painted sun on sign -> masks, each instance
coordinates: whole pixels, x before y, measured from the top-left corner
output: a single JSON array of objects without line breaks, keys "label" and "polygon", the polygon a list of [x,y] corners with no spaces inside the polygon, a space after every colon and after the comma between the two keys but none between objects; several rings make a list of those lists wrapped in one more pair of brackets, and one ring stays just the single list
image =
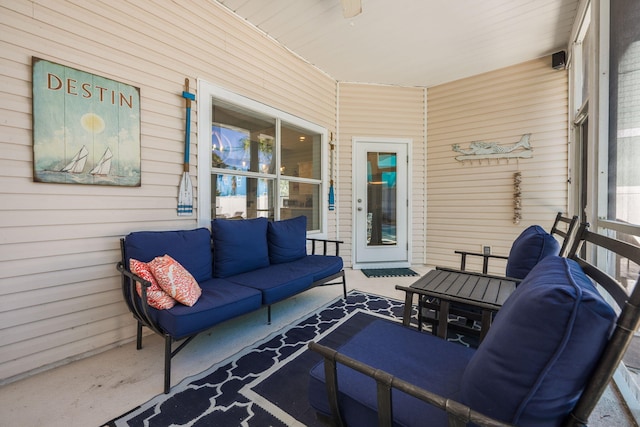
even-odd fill
[{"label": "painted sun on sign", "polygon": [[39,182],[129,186],[140,186],[140,97],[138,88],[109,79],[33,57],[33,128],[34,180]]}]

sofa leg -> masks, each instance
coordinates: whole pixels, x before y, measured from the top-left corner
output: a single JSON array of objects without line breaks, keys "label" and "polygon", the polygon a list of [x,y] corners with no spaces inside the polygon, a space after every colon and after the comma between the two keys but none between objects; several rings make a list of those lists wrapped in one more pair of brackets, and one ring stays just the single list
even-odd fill
[{"label": "sofa leg", "polygon": [[143,326],[141,322],[139,321],[137,321],[137,330],[136,345],[136,349],[139,350],[142,348],[142,332]]},{"label": "sofa leg", "polygon": [[172,355],[171,349],[172,339],[169,335],[165,335],[165,355],[164,378],[164,393],[166,394],[170,392],[171,362]]},{"label": "sofa leg", "polygon": [[343,295],[345,300],[347,299],[347,295],[346,278],[346,273],[345,275],[343,270],[342,282],[343,286]]},{"label": "sofa leg", "polygon": [[271,325],[271,305],[268,305],[267,308],[267,324],[270,325]]}]

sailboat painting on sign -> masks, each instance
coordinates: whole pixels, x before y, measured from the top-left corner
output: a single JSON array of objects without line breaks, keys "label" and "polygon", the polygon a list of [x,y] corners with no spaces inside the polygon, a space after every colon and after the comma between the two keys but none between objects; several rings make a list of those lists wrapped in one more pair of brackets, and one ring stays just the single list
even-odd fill
[{"label": "sailboat painting on sign", "polygon": [[127,186],[141,186],[140,133],[140,94],[138,88],[103,77],[33,57],[33,124],[34,182]]},{"label": "sailboat painting on sign", "polygon": [[98,162],[98,163],[89,173],[93,175],[108,176],[110,172],[111,166],[111,161],[113,157],[111,150],[107,148],[104,153],[102,157]]},{"label": "sailboat painting on sign", "polygon": [[76,173],[82,173],[87,160],[88,152],[84,144],[82,147],[75,155],[68,164],[61,169],[61,172]]}]

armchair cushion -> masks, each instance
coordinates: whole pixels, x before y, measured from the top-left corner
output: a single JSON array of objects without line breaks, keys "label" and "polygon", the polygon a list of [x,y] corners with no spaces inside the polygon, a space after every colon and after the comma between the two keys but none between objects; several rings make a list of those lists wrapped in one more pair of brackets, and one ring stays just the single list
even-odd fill
[{"label": "armchair cushion", "polygon": [[214,260],[213,273],[214,277],[223,278],[269,266],[269,257],[267,241],[267,234],[268,220],[264,218],[232,220],[226,219],[213,219],[211,232],[213,241],[214,253]]},{"label": "armchair cushion", "polygon": [[[466,365],[474,353],[474,349],[452,343],[435,336],[385,320],[375,320],[359,332],[339,349],[340,353],[382,370],[408,382],[450,399],[459,400],[460,380]],[[346,425],[353,426],[378,426],[376,386],[375,380],[339,363],[338,368],[340,408]],[[393,401],[394,425],[403,426],[447,426],[446,414],[435,407],[397,390],[393,390]],[[309,392],[309,401],[313,408],[326,415],[331,414],[327,396],[325,375],[323,361],[312,368],[310,373]]]},{"label": "armchair cushion", "polygon": [[269,257],[271,264],[283,263],[297,260],[306,256],[306,222],[307,218],[303,215],[295,218],[268,223],[267,237],[268,245]]},{"label": "armchair cushion", "polygon": [[532,225],[524,230],[513,243],[509,255],[506,268],[506,275],[518,279],[524,279],[534,266],[544,258],[550,255],[558,255],[560,250],[560,244],[552,235],[548,233],[541,227],[536,225]]},{"label": "armchair cushion", "polygon": [[470,361],[462,378],[462,397],[464,403],[489,416],[518,425],[535,426],[559,425],[576,403],[611,333],[616,317],[612,308],[605,302],[592,283],[575,261],[557,256],[550,256],[541,261],[530,273],[503,305],[486,337]]}]

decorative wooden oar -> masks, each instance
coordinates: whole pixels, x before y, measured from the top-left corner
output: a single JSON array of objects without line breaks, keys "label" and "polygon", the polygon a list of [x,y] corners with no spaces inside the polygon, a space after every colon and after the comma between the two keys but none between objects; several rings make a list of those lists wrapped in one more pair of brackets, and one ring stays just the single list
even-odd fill
[{"label": "decorative wooden oar", "polygon": [[179,216],[190,216],[193,212],[193,189],[189,171],[190,143],[191,107],[191,101],[195,100],[195,95],[189,92],[189,79],[185,77],[185,91],[182,92],[182,96],[186,99],[186,119],[184,167],[179,189],[177,212]]}]

